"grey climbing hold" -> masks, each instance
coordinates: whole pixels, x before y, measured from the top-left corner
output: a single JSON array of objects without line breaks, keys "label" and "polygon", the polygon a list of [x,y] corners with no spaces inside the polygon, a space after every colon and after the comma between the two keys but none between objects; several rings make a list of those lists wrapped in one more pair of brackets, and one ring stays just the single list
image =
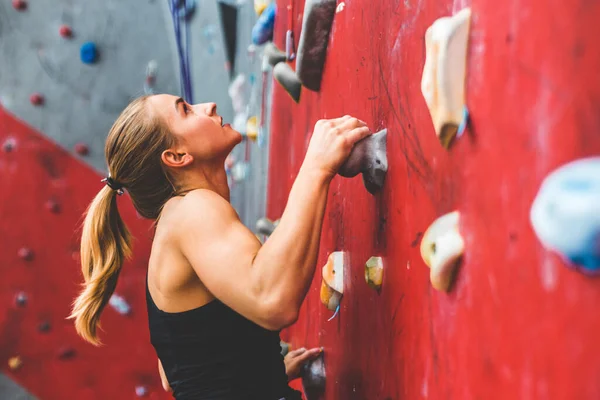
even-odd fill
[{"label": "grey climbing hold", "polygon": [[282,356],[284,357],[288,354],[290,349],[290,345],[287,343],[283,341],[280,341],[281,353]]},{"label": "grey climbing hold", "polygon": [[260,218],[256,223],[256,233],[261,234],[266,236],[270,236],[273,232],[276,227],[279,223],[279,220],[278,220],[274,222],[266,218]]},{"label": "grey climbing hold", "polygon": [[388,167],[387,154],[387,128],[367,137],[356,144],[347,160],[342,166],[338,172],[341,176],[349,178],[353,177],[360,173],[363,173],[363,181],[366,188],[371,194],[377,193],[383,186]]},{"label": "grey climbing hold", "polygon": [[273,76],[293,99],[297,103],[299,102],[301,93],[301,89],[302,85],[299,80],[296,74],[288,64],[284,62],[279,62],[273,69]]},{"label": "grey climbing hold", "polygon": [[319,91],[326,57],[328,43],[337,4],[337,0],[306,0],[304,12],[302,28],[297,52],[296,69],[297,75],[299,79],[305,87],[313,91]]},{"label": "grey climbing hold", "polygon": [[324,355],[322,352],[317,358],[307,363],[303,366],[302,377],[302,385],[307,398],[307,400],[318,399],[324,393],[326,380],[326,376],[324,360]]},{"label": "grey climbing hold", "polygon": [[263,54],[266,58],[268,63],[273,67],[281,62],[285,62],[287,59],[286,53],[285,53],[277,48],[276,45],[271,42],[265,45]]}]

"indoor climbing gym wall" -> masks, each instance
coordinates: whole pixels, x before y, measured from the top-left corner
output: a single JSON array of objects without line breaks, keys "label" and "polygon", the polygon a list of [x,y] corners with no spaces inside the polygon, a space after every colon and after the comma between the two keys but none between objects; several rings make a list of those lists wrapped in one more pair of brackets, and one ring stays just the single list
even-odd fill
[{"label": "indoor climbing gym wall", "polygon": [[271,58],[276,84],[273,95],[267,217],[274,222],[281,216],[317,120],[350,114],[365,121],[377,136],[361,143],[330,188],[316,273],[297,323],[281,335],[291,348],[324,346],[324,355],[306,369],[303,381],[293,383],[310,397],[332,400],[365,399],[600,399],[600,322],[594,304],[600,301],[600,282],[593,274],[600,270],[600,123],[597,104],[600,99],[599,3],[586,1],[508,0],[403,0],[278,0]]},{"label": "indoor climbing gym wall", "polygon": [[0,6],[0,261],[0,400],[38,399],[45,400],[129,399],[136,398],[165,399],[172,397],[161,389],[155,353],[149,343],[144,287],[151,236],[150,223],[139,218],[126,197],[120,201],[120,211],[134,235],[134,259],[124,266],[117,289],[103,315],[101,337],[105,345],[97,349],[76,336],[72,321],[66,319],[81,279],[78,249],[82,213],[103,184],[99,181],[105,176],[104,143],[109,128],[129,101],[142,94],[169,93],[186,95],[196,102],[215,101],[225,119],[233,120],[232,102],[228,92],[233,64],[223,28],[223,12],[218,1],[193,2],[152,0],[144,2],[108,0],[100,1],[46,0],[42,1],[2,0]]}]

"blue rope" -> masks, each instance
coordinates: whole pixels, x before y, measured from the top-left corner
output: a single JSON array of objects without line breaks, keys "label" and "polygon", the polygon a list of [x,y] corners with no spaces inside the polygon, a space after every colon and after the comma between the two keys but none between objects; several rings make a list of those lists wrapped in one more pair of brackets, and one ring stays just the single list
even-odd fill
[{"label": "blue rope", "polygon": [[339,304],[336,308],[335,312],[334,312],[333,316],[328,319],[328,322],[334,319],[337,315],[340,309],[340,308]]},{"label": "blue rope", "polygon": [[[188,103],[193,103],[193,97],[190,70],[190,29],[187,17],[188,6],[187,2],[190,1],[190,5],[194,4],[192,0],[171,0],[170,5],[179,59],[181,80],[180,85],[182,96]],[[183,19],[185,33],[182,39],[181,19]]]}]

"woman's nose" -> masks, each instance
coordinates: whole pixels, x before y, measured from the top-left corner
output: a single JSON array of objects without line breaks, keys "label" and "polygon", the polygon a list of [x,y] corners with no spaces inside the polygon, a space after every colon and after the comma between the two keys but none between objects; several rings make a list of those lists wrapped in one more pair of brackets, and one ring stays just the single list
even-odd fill
[{"label": "woman's nose", "polygon": [[214,103],[205,103],[204,105],[205,111],[208,116],[212,116],[216,114],[217,109],[217,105]]}]

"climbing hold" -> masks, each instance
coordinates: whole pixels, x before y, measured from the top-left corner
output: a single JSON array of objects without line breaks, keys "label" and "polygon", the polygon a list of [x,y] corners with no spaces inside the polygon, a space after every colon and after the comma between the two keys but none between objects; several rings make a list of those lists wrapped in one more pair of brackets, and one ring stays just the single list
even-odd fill
[{"label": "climbing hold", "polygon": [[96,44],[93,42],[86,42],[81,46],[80,51],[80,57],[82,62],[86,64],[92,64],[96,62],[98,58],[98,50]]},{"label": "climbing hold", "polygon": [[15,304],[18,306],[22,307],[26,305],[28,300],[27,295],[23,292],[18,292],[15,297]]},{"label": "climbing hold", "polygon": [[254,9],[258,17],[259,16],[260,16],[268,6],[269,2],[268,0],[254,0]]},{"label": "climbing hold", "polygon": [[283,62],[279,62],[273,69],[273,76],[292,98],[297,104],[300,100],[301,90],[302,86],[296,74],[288,64]]},{"label": "climbing hold", "polygon": [[388,167],[386,146],[387,138],[387,129],[383,129],[375,134],[368,136],[357,143],[354,147],[349,157],[341,167],[338,172],[341,176],[349,178],[356,176],[359,172],[363,174],[363,182],[369,193],[374,194],[378,192],[383,186]]},{"label": "climbing hold", "polygon": [[459,230],[459,219],[460,215],[458,211],[454,211],[438,218],[432,223],[423,236],[421,243],[420,250],[421,256],[426,265],[430,268],[430,281],[435,290],[445,291],[449,290],[454,276],[456,268],[464,250],[464,242]]},{"label": "climbing hold", "polygon": [[59,203],[55,200],[53,199],[51,199],[46,202],[45,206],[47,210],[53,213],[59,213],[60,211],[60,207]]},{"label": "climbing hold", "polygon": [[47,333],[51,330],[51,326],[49,322],[47,321],[42,321],[38,326],[38,331],[41,333]]},{"label": "climbing hold", "polygon": [[260,218],[256,223],[255,229],[258,234],[261,234],[266,236],[270,236],[279,223],[280,221],[279,219],[273,222],[267,218]]},{"label": "climbing hold", "polygon": [[285,62],[287,58],[286,53],[278,49],[273,42],[270,42],[264,46],[263,56],[267,59],[267,61],[273,68],[277,64],[281,62]]},{"label": "climbing hold", "polygon": [[252,42],[256,45],[261,45],[273,39],[273,32],[276,13],[276,2],[274,1],[268,5],[264,11],[257,20],[252,30]]},{"label": "climbing hold", "polygon": [[326,58],[327,48],[336,8],[336,0],[306,0],[303,19],[302,28],[297,51],[296,70],[298,78],[305,87],[313,91],[320,91],[322,75]]},{"label": "climbing hold", "polygon": [[62,360],[66,360],[73,359],[76,355],[76,351],[74,348],[67,346],[60,348],[58,352],[58,358]]},{"label": "climbing hold", "polygon": [[34,255],[33,251],[30,249],[26,247],[23,247],[18,250],[18,255],[21,259],[26,261],[30,261],[33,259]]},{"label": "climbing hold", "polygon": [[2,146],[3,151],[7,153],[9,153],[11,152],[15,149],[16,145],[16,140],[13,138],[7,138],[4,142]]},{"label": "climbing hold", "polygon": [[243,181],[249,176],[250,172],[250,168],[251,168],[249,163],[244,161],[240,161],[235,163],[231,170],[232,179],[236,182],[240,182]]},{"label": "climbing hold", "polygon": [[89,148],[86,144],[82,143],[78,143],[74,145],[74,150],[78,155],[83,156],[87,156],[89,153]]},{"label": "climbing hold", "polygon": [[600,274],[600,157],[589,157],[570,162],[556,169],[545,178],[532,204],[530,212],[530,219],[533,229],[544,248],[557,252],[568,264],[581,272],[589,274]]},{"label": "climbing hold", "polygon": [[20,356],[13,356],[15,357],[11,357],[8,361],[8,364],[9,368],[11,371],[15,371],[22,367],[23,363],[23,362]]},{"label": "climbing hold", "polygon": [[116,294],[113,294],[109,300],[109,303],[111,307],[116,310],[119,314],[123,315],[127,315],[131,313],[131,308],[127,301],[126,302],[125,298],[115,293]]},{"label": "climbing hold", "polygon": [[372,257],[365,263],[365,279],[367,284],[372,288],[378,291],[381,289],[382,282],[383,278],[383,262],[381,257]]},{"label": "climbing hold", "polygon": [[27,7],[27,2],[24,0],[13,0],[12,3],[13,6],[16,10],[21,11],[25,10]]},{"label": "climbing hold", "polygon": [[30,97],[30,101],[32,105],[39,106],[43,105],[43,104],[45,100],[43,96],[39,93],[33,93]]},{"label": "climbing hold", "polygon": [[67,25],[61,25],[59,29],[59,33],[61,37],[66,38],[70,38],[73,36],[73,32],[71,27]]},{"label": "climbing hold", "polygon": [[148,62],[146,69],[146,77],[145,81],[146,85],[150,88],[151,87],[155,84],[158,67],[158,63],[154,60],[152,60]]},{"label": "climbing hold", "polygon": [[284,357],[289,353],[290,349],[290,344],[283,341],[280,341],[281,351],[281,355]]},{"label": "climbing hold", "polygon": [[145,386],[141,385],[137,385],[135,388],[135,392],[137,397],[144,397],[148,394],[148,390]]},{"label": "climbing hold", "polygon": [[321,302],[331,311],[335,311],[340,304],[344,289],[344,272],[345,254],[341,251],[331,253],[326,264],[322,269],[322,283],[320,293]]},{"label": "climbing hold", "polygon": [[339,3],[336,8],[336,14],[344,10],[345,6],[345,1],[344,3],[343,1]]},{"label": "climbing hold", "polygon": [[326,381],[326,375],[324,359],[324,353],[322,352],[313,360],[309,361],[303,366],[302,377],[302,384],[304,392],[308,400],[319,399],[324,392]]},{"label": "climbing hold", "polygon": [[248,119],[246,123],[245,135],[245,137],[253,141],[256,141],[258,136],[258,120],[257,116],[253,116],[249,118]]},{"label": "climbing hold", "polygon": [[458,128],[465,118],[465,76],[468,38],[469,34],[471,12],[470,8],[465,8],[453,16],[439,18],[428,28],[425,35],[426,55],[421,84],[421,89],[431,116],[436,134],[443,147],[447,149],[458,132]]}]

